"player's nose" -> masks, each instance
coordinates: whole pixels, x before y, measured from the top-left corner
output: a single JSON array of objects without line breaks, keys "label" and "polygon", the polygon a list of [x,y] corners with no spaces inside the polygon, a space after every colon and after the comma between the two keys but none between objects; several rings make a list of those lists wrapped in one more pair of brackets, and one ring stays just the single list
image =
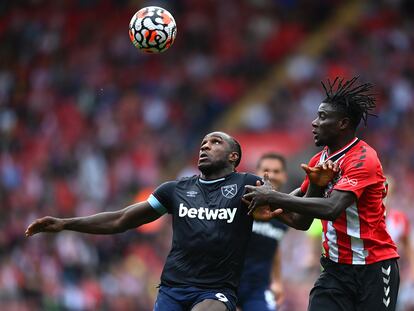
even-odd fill
[{"label": "player's nose", "polygon": [[207,141],[205,144],[204,142],[201,146],[200,150],[203,151],[208,150],[210,149],[210,145]]}]

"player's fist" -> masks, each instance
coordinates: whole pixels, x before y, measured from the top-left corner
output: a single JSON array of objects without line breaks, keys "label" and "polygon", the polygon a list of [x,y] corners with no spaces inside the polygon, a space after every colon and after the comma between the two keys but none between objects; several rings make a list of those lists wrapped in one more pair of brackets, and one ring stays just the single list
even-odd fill
[{"label": "player's fist", "polygon": [[309,167],[308,165],[304,164],[301,165],[302,168],[306,173],[311,183],[320,187],[326,187],[328,184],[335,176],[339,171],[339,167],[338,163],[334,163],[330,161],[325,162],[314,167]]},{"label": "player's fist", "polygon": [[27,236],[31,236],[40,232],[59,232],[63,230],[64,228],[64,221],[61,219],[48,216],[42,218],[38,219],[29,225],[25,232],[26,237]]}]

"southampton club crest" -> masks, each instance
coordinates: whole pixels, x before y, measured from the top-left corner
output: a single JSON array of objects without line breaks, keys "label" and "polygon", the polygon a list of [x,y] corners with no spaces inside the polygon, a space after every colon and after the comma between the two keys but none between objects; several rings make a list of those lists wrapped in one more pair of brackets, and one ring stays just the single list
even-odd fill
[{"label": "southampton club crest", "polygon": [[223,186],[221,187],[221,191],[222,195],[228,199],[230,199],[234,197],[237,193],[237,184],[231,184],[233,185],[229,185]]}]

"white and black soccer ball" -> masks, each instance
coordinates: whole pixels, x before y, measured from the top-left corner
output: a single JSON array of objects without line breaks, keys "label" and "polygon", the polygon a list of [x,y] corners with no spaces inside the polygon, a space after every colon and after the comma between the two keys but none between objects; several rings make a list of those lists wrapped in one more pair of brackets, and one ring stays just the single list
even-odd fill
[{"label": "white and black soccer ball", "polygon": [[129,35],[131,40],[135,47],[147,53],[161,53],[168,49],[173,43],[176,37],[177,29],[175,21],[170,12],[160,7],[153,6],[149,6],[141,9],[135,13],[130,22],[129,27]]}]

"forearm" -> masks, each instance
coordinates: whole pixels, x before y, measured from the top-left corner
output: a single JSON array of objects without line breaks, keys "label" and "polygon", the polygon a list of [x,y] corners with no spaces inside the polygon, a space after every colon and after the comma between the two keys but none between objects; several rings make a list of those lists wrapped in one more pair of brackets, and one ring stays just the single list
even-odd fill
[{"label": "forearm", "polygon": [[[298,230],[307,230],[311,224],[313,220],[313,217],[311,217],[303,215],[289,211],[284,211],[284,212],[276,217],[277,219],[290,227],[294,228]],[[298,188],[294,190],[288,195],[299,197],[303,197],[304,195],[301,190],[302,189]]]},{"label": "forearm", "polygon": [[322,187],[320,187],[311,183],[310,183],[305,195],[305,197],[323,197],[324,192],[324,188]]},{"label": "forearm", "polygon": [[[336,219],[339,215],[339,209],[335,205],[334,201],[325,198],[309,197],[302,198],[288,195],[289,194],[277,193],[276,192],[268,195],[267,201],[269,205],[273,208],[280,208],[286,211],[297,213],[306,216],[310,218],[317,218],[321,219],[332,220]],[[299,216],[291,216],[293,220]]]},{"label": "forearm", "polygon": [[308,229],[313,221],[313,217],[311,217],[293,212],[284,210],[284,212],[275,217],[277,219],[283,223],[295,229],[304,231]]},{"label": "forearm", "polygon": [[114,212],[105,212],[85,217],[67,218],[63,219],[63,229],[68,230],[86,233],[95,234],[110,234],[117,233],[125,231],[120,225],[120,221],[121,214],[119,210]]}]

